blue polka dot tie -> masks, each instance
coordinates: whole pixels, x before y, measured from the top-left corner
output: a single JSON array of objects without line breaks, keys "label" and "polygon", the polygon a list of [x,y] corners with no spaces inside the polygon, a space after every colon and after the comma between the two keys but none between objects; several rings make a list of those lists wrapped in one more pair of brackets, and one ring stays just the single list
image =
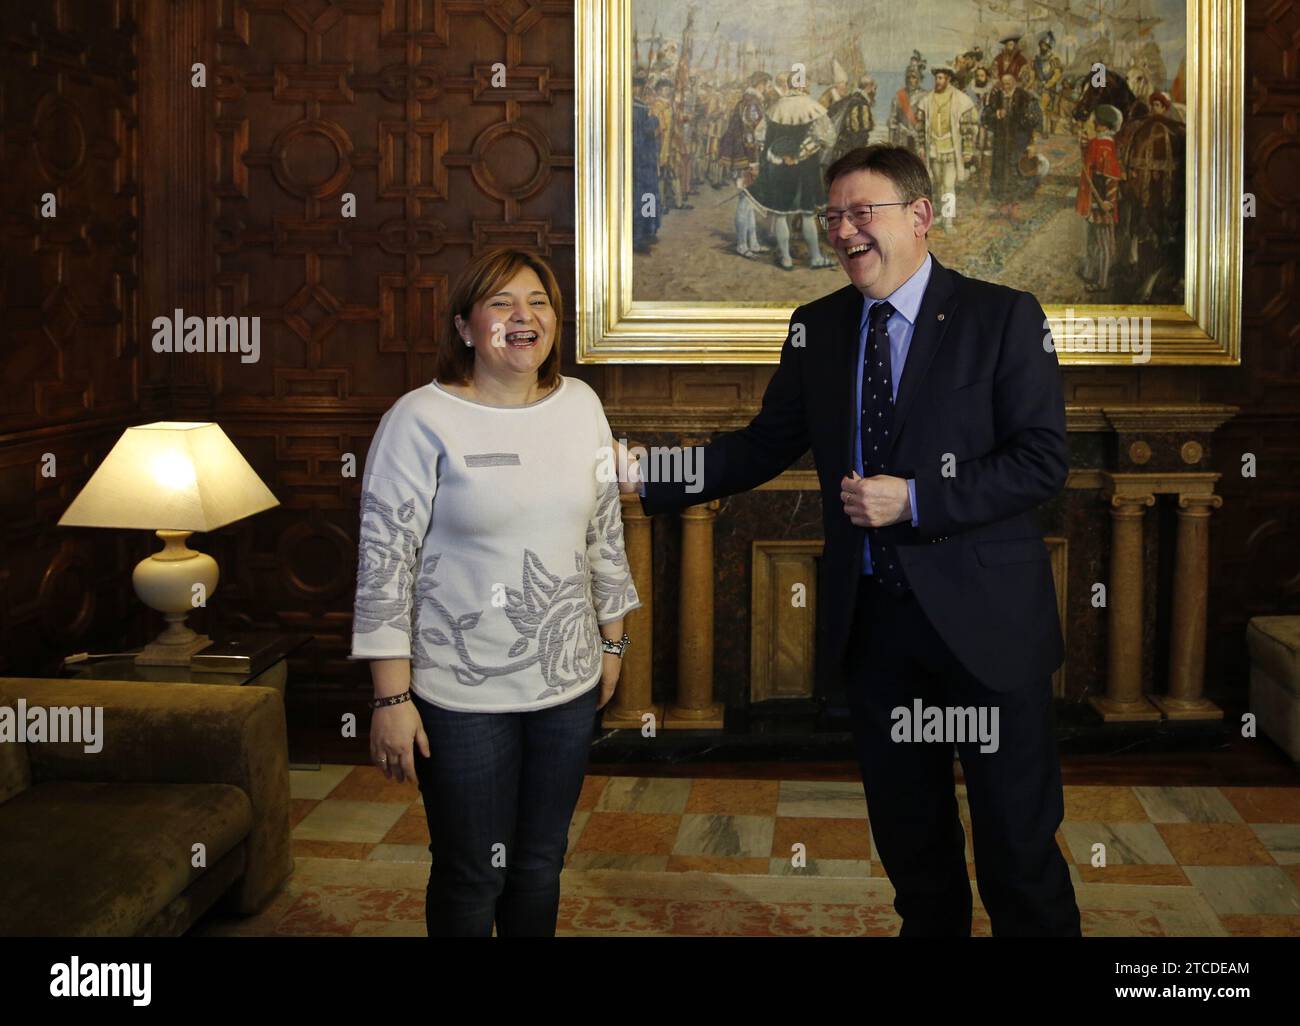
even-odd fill
[{"label": "blue polka dot tie", "polygon": [[[878,302],[869,311],[862,380],[861,441],[863,476],[868,477],[888,473],[886,466],[893,426],[894,405],[890,342],[886,324],[894,309],[889,302]],[[877,579],[899,595],[907,590],[906,581],[892,546],[882,537],[879,529],[868,528],[872,570]]]}]

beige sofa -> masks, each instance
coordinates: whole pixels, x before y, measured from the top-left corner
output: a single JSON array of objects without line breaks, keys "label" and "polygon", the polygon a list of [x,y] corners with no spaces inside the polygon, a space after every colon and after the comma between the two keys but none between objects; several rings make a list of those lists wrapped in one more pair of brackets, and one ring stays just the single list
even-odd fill
[{"label": "beige sofa", "polygon": [[[16,708],[20,697],[31,707],[100,706],[103,710],[103,751],[88,753],[80,742],[0,743],[0,936],[178,936],[218,902],[222,911],[249,915],[264,907],[291,873],[287,739],[283,700],[275,690],[265,687],[12,678],[0,678],[0,705]],[[206,848],[206,867],[193,865],[197,844]]]}]

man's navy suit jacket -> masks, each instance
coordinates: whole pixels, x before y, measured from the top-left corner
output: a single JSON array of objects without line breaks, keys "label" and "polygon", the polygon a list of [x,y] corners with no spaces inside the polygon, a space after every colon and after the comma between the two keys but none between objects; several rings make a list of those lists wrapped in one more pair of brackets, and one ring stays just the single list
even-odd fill
[{"label": "man's navy suit jacket", "polygon": [[[918,528],[903,523],[886,529],[921,608],[961,663],[986,686],[999,692],[1045,681],[1063,660],[1063,644],[1049,559],[1034,510],[1061,492],[1069,469],[1061,377],[1042,308],[1031,294],[963,276],[934,261],[899,386],[887,469],[892,476],[915,479]],[[866,529],[853,525],[843,510],[840,482],[852,470],[856,365],[864,294],[851,284],[797,309],[760,411],[746,427],[716,436],[700,453],[703,490],[687,493],[683,481],[647,481],[643,507],[649,515],[752,489],[782,472],[811,447],[820,483],[825,541],[818,582],[818,659],[820,671],[841,672],[852,623]]]}]

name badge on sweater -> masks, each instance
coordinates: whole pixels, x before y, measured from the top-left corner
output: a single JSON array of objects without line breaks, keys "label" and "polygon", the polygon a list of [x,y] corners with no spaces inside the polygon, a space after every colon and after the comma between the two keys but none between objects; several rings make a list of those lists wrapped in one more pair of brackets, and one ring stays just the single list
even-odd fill
[{"label": "name badge on sweater", "polygon": [[470,468],[500,466],[515,466],[522,465],[518,453],[484,453],[482,454],[466,454],[464,457],[466,465]]}]

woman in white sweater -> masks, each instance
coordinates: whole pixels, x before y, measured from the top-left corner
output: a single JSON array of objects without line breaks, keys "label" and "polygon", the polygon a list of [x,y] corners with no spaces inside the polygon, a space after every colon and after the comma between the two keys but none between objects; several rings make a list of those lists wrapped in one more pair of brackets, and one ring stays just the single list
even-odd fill
[{"label": "woman in white sweater", "polygon": [[607,471],[616,449],[598,397],[584,382],[559,375],[560,290],[547,263],[523,250],[503,249],[481,255],[464,271],[450,298],[450,323],[438,349],[435,380],[402,396],[383,416],[370,448],[363,477],[358,571],[351,658],[370,660],[375,696],[370,734],[371,756],[391,779],[417,778],[427,813],[433,862],[425,903],[429,935],[491,935],[554,935],[568,829],[584,777],[596,715],[615,691],[624,646],[623,617],[640,603],[625,557],[618,485]]}]

